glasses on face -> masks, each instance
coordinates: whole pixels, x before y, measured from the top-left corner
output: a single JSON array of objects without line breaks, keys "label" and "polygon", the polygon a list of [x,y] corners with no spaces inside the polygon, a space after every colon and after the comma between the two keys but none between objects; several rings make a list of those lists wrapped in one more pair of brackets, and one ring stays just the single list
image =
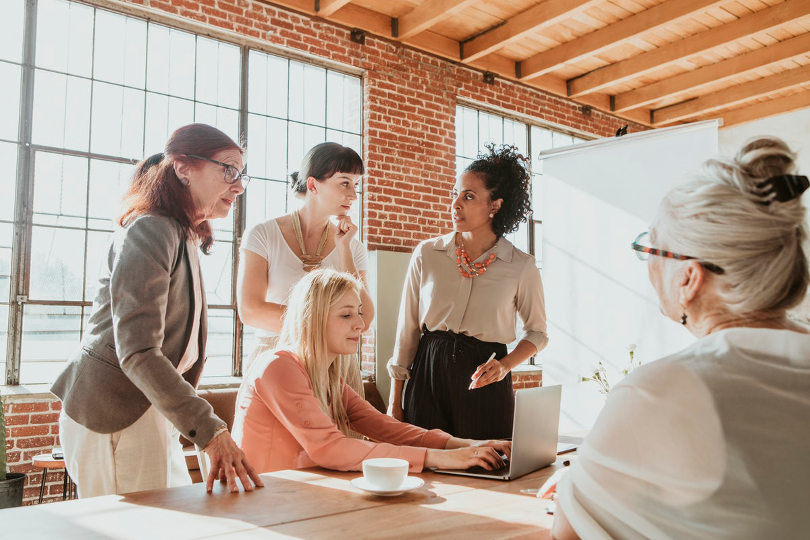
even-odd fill
[{"label": "glasses on face", "polygon": [[251,179],[250,177],[244,174],[244,170],[240,171],[235,167],[229,164],[198,155],[187,154],[186,157],[202,160],[222,166],[224,169],[224,180],[227,184],[231,185],[241,180],[243,189],[246,189]]},{"label": "glasses on face", "polygon": [[700,260],[696,257],[681,254],[661,249],[651,247],[650,236],[649,232],[646,231],[639,234],[631,245],[632,249],[635,250],[637,256],[640,260],[645,261],[649,259],[649,255],[654,255],[677,260],[697,260],[703,267],[712,272],[718,274],[723,274],[724,270],[720,267],[712,263]]}]

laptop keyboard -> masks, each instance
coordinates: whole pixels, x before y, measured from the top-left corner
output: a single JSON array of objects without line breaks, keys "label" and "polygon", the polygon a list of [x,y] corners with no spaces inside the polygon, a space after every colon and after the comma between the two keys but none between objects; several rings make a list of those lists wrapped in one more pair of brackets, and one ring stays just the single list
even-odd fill
[{"label": "laptop keyboard", "polygon": [[478,466],[470,467],[467,471],[478,474],[483,474],[497,476],[502,476],[508,473],[510,469],[510,464],[508,458],[502,454],[502,458],[504,462],[504,466],[497,469],[492,470],[488,470],[482,467]]}]

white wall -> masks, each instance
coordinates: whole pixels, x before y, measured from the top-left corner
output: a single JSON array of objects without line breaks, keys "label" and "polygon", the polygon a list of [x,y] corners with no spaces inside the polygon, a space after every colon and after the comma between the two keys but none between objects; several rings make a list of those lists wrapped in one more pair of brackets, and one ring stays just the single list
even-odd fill
[{"label": "white wall", "polygon": [[370,251],[369,258],[369,287],[375,304],[376,358],[377,387],[386,403],[388,402],[390,383],[386,365],[392,354],[395,341],[397,320],[402,289],[411,255],[410,253],[405,253],[382,250]]},{"label": "white wall", "polygon": [[798,164],[800,174],[810,175],[810,108],[720,129],[719,135],[720,154],[728,157],[733,156],[742,145],[749,139],[759,135],[773,135],[781,138],[787,142],[794,151],[798,152]]},{"label": "white wall", "polygon": [[549,346],[541,354],[544,384],[563,384],[561,432],[590,428],[604,402],[595,384],[581,381],[602,359],[614,383],[629,360],[627,344],[637,344],[636,358],[651,361],[681,349],[694,340],[684,328],[660,314],[657,296],[649,283],[646,264],[639,260],[629,246],[637,234],[648,229],[663,195],[674,185],[681,183],[698,170],[702,162],[717,153],[717,122],[703,123],[595,141],[576,146],[541,153],[543,169],[542,217],[543,221],[543,277],[549,323]]}]

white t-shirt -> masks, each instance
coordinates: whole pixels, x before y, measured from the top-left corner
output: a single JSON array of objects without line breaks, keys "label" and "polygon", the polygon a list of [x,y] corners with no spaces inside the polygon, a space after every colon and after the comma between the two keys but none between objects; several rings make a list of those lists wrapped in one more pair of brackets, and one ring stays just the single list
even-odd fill
[{"label": "white t-shirt", "polygon": [[[283,236],[277,220],[273,219],[259,224],[250,229],[243,241],[241,249],[253,252],[263,257],[268,263],[268,288],[265,301],[286,305],[291,290],[296,283],[306,275],[301,261],[288,245]],[[355,235],[350,244],[354,264],[358,272],[366,272],[368,265],[368,252]],[[334,248],[321,262],[321,267],[340,270],[340,256]],[[261,329],[256,329],[256,335],[261,338],[274,337],[278,334]]]},{"label": "white t-shirt", "polygon": [[786,330],[736,328],[723,330],[704,337],[685,350],[635,370],[610,392],[606,405],[579,451],[579,456],[558,488],[558,503],[576,532],[583,538],[810,538],[810,335]]}]

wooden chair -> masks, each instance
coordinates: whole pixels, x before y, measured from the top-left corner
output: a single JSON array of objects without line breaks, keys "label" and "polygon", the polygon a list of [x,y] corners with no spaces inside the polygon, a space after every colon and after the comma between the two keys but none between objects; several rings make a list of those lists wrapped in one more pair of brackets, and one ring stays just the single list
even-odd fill
[{"label": "wooden chair", "polygon": [[43,501],[47,474],[49,469],[60,469],[64,471],[63,484],[63,501],[68,498],[72,499],[74,494],[74,484],[67,471],[64,459],[60,458],[58,459],[53,457],[52,453],[36,455],[32,459],[32,466],[43,469],[40,491],[38,502],[40,505]]}]

